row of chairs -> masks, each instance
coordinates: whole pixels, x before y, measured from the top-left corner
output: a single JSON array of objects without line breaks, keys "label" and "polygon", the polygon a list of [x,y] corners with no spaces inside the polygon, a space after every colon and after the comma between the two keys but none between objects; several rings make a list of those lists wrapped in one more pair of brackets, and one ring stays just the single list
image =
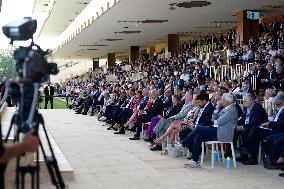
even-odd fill
[{"label": "row of chairs", "polygon": [[[254,65],[253,63],[245,63],[247,64],[225,65],[221,65],[217,67],[213,66],[210,66],[209,69],[210,73],[209,76],[215,80],[222,82],[227,81],[232,79],[236,79],[238,80],[247,76],[250,74],[252,69]],[[256,90],[256,77],[257,76],[253,75],[249,78],[253,90]]]},{"label": "row of chairs", "polygon": [[215,43],[211,44],[205,45],[195,47],[194,52],[197,53],[204,53],[202,52],[208,53],[212,52],[215,48],[216,50],[217,44]]}]

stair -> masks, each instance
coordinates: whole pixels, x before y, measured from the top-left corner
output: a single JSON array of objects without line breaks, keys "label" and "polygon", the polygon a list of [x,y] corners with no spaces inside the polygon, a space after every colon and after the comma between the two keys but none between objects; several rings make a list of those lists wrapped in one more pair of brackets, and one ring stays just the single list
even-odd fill
[{"label": "stair", "polygon": [[[67,159],[53,138],[47,130],[47,133],[50,140],[55,156],[57,160],[59,169],[64,180],[68,180],[73,179],[73,176],[74,170],[71,166]],[[1,114],[2,120],[1,118],[2,128],[2,138],[4,138],[8,130],[10,123],[10,121],[15,111],[15,108],[6,107],[2,109]],[[6,184],[11,186],[14,182],[15,176],[15,170],[16,160],[14,159],[10,161],[6,170],[6,174],[5,176],[6,180]],[[40,152],[39,158],[40,164],[40,174],[41,182],[50,182],[49,175],[47,168],[43,159],[43,157],[41,151]],[[35,154],[27,154],[26,156],[22,158],[22,163],[23,161],[24,165],[33,164],[35,159]],[[39,135],[42,142],[44,148],[48,155],[50,154],[46,139],[42,130],[41,128],[39,131]],[[14,138],[14,127],[11,132],[10,136],[8,139],[8,143],[12,143]],[[28,183],[28,179],[27,177],[27,181]]]}]

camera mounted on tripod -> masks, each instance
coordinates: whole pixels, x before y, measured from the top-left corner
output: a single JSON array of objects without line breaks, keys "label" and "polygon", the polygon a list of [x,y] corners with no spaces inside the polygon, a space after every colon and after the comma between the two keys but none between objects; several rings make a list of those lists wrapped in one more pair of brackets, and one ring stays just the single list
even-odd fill
[{"label": "camera mounted on tripod", "polygon": [[[20,142],[20,133],[25,133],[32,130],[34,134],[38,136],[39,140],[39,150],[38,149],[35,156],[36,158],[31,165],[25,166],[21,164],[21,156],[18,156],[16,160],[16,172],[15,185],[16,189],[25,189],[25,174],[31,174],[31,189],[40,189],[40,174],[39,151],[41,151],[53,185],[58,189],[65,189],[66,187],[58,166],[57,160],[56,160],[44,122],[42,115],[38,111],[37,107],[39,96],[39,91],[40,83],[46,81],[51,73],[55,75],[58,73],[57,64],[53,63],[48,63],[46,57],[51,51],[43,51],[40,46],[35,44],[33,40],[33,36],[37,28],[37,20],[27,17],[19,21],[12,22],[6,25],[2,28],[4,34],[11,39],[11,45],[15,41],[25,41],[31,39],[31,44],[27,47],[19,47],[14,52],[14,58],[16,61],[16,70],[19,76],[19,81],[7,81],[5,84],[5,90],[4,95],[0,102],[0,108],[4,105],[8,96],[11,95],[17,106],[16,111],[12,118],[11,123],[4,141],[7,142],[13,126],[15,125],[16,131],[14,135],[14,142]],[[44,147],[41,141],[41,137],[45,137],[48,147],[49,154]],[[40,128],[42,132],[42,136],[39,136],[39,132]]]},{"label": "camera mounted on tripod", "polygon": [[33,36],[36,31],[37,27],[37,21],[29,17],[25,17],[25,18],[19,21],[15,21],[8,24],[2,27],[3,32],[11,41],[11,45],[15,41],[25,41],[31,39],[32,41],[29,47],[20,47],[14,51],[14,57],[16,61],[16,70],[20,78],[21,79],[30,81],[35,82],[40,82],[47,81],[49,75],[51,74],[56,75],[58,72],[57,63],[50,63],[46,60],[46,56],[52,52],[48,50],[47,51],[43,51],[40,46],[35,44],[33,41]]}]

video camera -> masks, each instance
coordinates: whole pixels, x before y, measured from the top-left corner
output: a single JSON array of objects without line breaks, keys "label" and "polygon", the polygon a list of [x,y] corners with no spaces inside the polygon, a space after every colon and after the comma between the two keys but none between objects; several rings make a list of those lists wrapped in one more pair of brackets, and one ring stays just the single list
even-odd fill
[{"label": "video camera", "polygon": [[14,57],[16,61],[16,70],[20,78],[21,79],[30,81],[35,82],[42,82],[47,80],[50,74],[56,75],[58,72],[57,64],[53,63],[47,63],[46,56],[50,54],[50,50],[44,51],[38,45],[34,44],[33,39],[33,35],[36,31],[37,27],[37,21],[29,17],[25,17],[25,18],[19,21],[15,21],[8,24],[2,27],[3,32],[7,37],[11,39],[11,45],[15,41],[25,41],[31,39],[32,41],[29,47],[20,47],[14,51]]}]

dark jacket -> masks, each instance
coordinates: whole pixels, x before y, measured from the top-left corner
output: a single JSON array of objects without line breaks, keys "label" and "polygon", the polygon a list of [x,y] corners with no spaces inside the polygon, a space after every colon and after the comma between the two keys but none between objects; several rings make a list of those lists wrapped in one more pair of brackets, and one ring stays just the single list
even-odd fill
[{"label": "dark jacket", "polygon": [[164,105],[164,109],[169,109],[172,105],[172,101],[171,97],[166,98],[165,96],[163,102]]},{"label": "dark jacket", "polygon": [[146,96],[147,97],[143,96],[142,100],[140,102],[137,107],[137,109],[142,110],[146,107],[148,99],[150,98]]},{"label": "dark jacket", "polygon": [[284,109],[283,109],[279,116],[277,121],[273,121],[269,122],[269,128],[273,129],[274,130],[279,130],[283,132],[284,130]]},{"label": "dark jacket", "polygon": [[266,75],[266,79],[269,81],[267,82],[272,82],[273,84],[273,82],[277,77],[277,75],[275,71],[271,71],[273,72],[267,72]]},{"label": "dark jacket", "polygon": [[215,109],[215,108],[210,101],[209,103],[205,108],[202,113],[198,121],[197,125],[206,126],[211,126],[213,125],[212,120],[212,115]]},{"label": "dark jacket", "polygon": [[176,115],[181,111],[182,105],[181,104],[177,104],[177,105],[172,107],[167,113],[166,111],[166,115],[163,117],[168,118],[172,116]]},{"label": "dark jacket", "polygon": [[159,115],[163,115],[163,103],[161,99],[160,98],[156,98],[156,101],[155,99],[154,103],[151,104],[150,108],[146,110],[147,115],[150,117],[154,117]]},{"label": "dark jacket", "polygon": [[124,104],[126,100],[126,96],[120,96],[117,103],[117,106],[120,107]]},{"label": "dark jacket", "polygon": [[255,102],[250,112],[249,117],[249,123],[247,124],[245,124],[246,116],[247,112],[247,108],[244,108],[244,110],[241,118],[236,125],[243,126],[246,128],[251,128],[256,126],[260,126],[261,124],[262,123],[267,122],[268,118],[268,116],[265,110],[262,106],[262,105],[256,102]]},{"label": "dark jacket", "polygon": [[50,86],[50,93],[47,85],[44,89],[44,92],[45,96],[49,96],[49,93],[51,97],[52,96],[54,95],[54,87],[52,86]]}]

